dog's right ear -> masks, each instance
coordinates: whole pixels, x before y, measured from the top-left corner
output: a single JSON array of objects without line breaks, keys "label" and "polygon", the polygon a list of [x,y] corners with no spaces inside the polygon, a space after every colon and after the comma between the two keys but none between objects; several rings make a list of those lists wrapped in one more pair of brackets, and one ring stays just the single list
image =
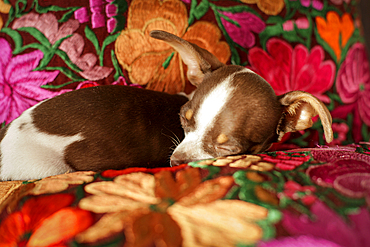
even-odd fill
[{"label": "dog's right ear", "polygon": [[303,130],[311,127],[313,124],[312,118],[319,114],[323,127],[326,141],[328,143],[332,142],[333,138],[333,132],[331,127],[332,123],[332,118],[329,111],[323,103],[318,99],[312,95],[306,92],[298,91],[293,91],[277,97],[279,101],[283,108],[283,114],[281,118],[277,129],[277,133],[280,141],[284,134],[288,132],[293,132]]},{"label": "dog's right ear", "polygon": [[150,31],[150,36],[157,39],[164,41],[168,44],[172,46],[180,55],[183,62],[188,66],[187,76],[189,80],[193,85],[197,86],[202,83],[204,77],[207,73],[211,73],[212,71],[224,66],[215,56],[206,50],[201,48],[198,46],[182,39],[170,33],[163,31],[158,30]]}]

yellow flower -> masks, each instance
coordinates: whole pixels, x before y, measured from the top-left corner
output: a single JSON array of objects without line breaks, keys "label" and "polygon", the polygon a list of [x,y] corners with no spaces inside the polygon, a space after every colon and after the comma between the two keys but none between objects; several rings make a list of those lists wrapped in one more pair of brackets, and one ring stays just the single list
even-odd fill
[{"label": "yellow flower", "polygon": [[[0,13],[8,14],[10,10],[11,6],[10,4],[3,3],[5,2],[2,0],[0,0]],[[3,20],[0,14],[0,30],[2,29],[3,25]]]}]

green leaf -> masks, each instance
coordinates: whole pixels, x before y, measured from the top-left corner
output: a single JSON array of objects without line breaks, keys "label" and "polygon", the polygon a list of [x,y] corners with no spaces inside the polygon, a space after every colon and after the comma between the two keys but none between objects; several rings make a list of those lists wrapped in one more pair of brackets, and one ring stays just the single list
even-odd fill
[{"label": "green leaf", "polygon": [[77,75],[72,71],[69,69],[65,67],[61,67],[58,66],[54,67],[45,67],[44,70],[58,70],[64,74],[66,76],[74,81],[84,81],[85,79]]},{"label": "green leaf", "polygon": [[260,40],[261,45],[262,43],[262,47],[265,51],[266,49],[266,44],[269,38],[270,39],[272,37],[278,36],[282,34],[284,32],[282,26],[283,25],[278,24],[271,26],[267,26],[264,31],[263,31],[259,34]]},{"label": "green leaf", "polygon": [[23,39],[22,37],[17,31],[10,28],[5,27],[1,29],[0,32],[2,32],[8,35],[13,39],[15,46],[14,51],[13,49],[13,54],[17,54],[19,53],[21,48],[23,45]]},{"label": "green leaf", "polygon": [[175,53],[176,52],[172,52],[166,59],[163,63],[162,66],[164,69],[168,69],[166,68],[170,65],[169,64],[173,57]]},{"label": "green leaf", "polygon": [[77,72],[81,72],[83,70],[81,69],[71,61],[67,54],[63,51],[59,49],[58,48],[55,52],[59,57],[63,59],[67,66],[69,67],[73,70]]},{"label": "green leaf", "polygon": [[201,18],[208,12],[210,5],[208,1],[209,0],[202,0],[200,4],[196,7],[193,13],[196,19],[199,20]]},{"label": "green leaf", "polygon": [[72,8],[61,17],[62,18],[57,21],[60,23],[65,22],[69,20],[76,10],[80,8],[81,7],[74,7]]},{"label": "green leaf", "polygon": [[15,11],[13,7],[14,6],[12,6],[9,11],[8,16],[8,18],[4,26],[4,27],[8,27],[10,23],[14,20],[15,16]]},{"label": "green leaf", "polygon": [[99,55],[100,66],[105,66],[103,65],[104,55],[104,51],[106,47],[110,44],[115,41],[120,34],[121,33],[116,33],[116,34],[108,36],[103,42],[101,49],[101,51]]},{"label": "green leaf", "polygon": [[85,36],[91,41],[95,48],[97,55],[99,55],[101,51],[100,49],[99,42],[95,34],[90,28],[88,25],[85,28],[84,33],[85,31]]},{"label": "green leaf", "polygon": [[117,6],[118,8],[117,16],[119,14],[125,13],[127,11],[128,7],[127,1],[123,0],[115,0],[110,4],[113,4]]},{"label": "green leaf", "polygon": [[35,39],[39,41],[42,45],[46,47],[51,48],[51,44],[47,38],[46,38],[44,34],[37,29],[33,27],[21,27],[17,29],[17,30],[26,32],[33,36]]},{"label": "green leaf", "polygon": [[123,73],[120,67],[116,57],[113,48],[111,51],[111,58],[113,66],[116,71],[116,73],[114,75],[114,80],[117,81],[120,76],[123,76]]},{"label": "green leaf", "polygon": [[[46,89],[59,89],[68,85],[72,84],[73,83],[77,81],[70,81],[63,84],[59,85],[42,85],[41,88]],[[85,79],[80,80],[82,81]]]}]

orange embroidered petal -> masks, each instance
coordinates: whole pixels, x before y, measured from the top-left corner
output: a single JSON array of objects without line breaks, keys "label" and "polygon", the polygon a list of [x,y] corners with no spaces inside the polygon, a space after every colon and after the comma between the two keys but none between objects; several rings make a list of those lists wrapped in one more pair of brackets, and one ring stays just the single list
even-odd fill
[{"label": "orange embroidered petal", "polygon": [[181,230],[178,224],[173,220],[171,216],[166,213],[160,213],[152,212],[150,213],[141,215],[135,219],[132,226],[126,230],[127,244],[129,246],[181,246],[182,242]]},{"label": "orange embroidered petal", "polygon": [[57,194],[53,195],[36,197],[29,199],[23,206],[21,212],[23,213],[26,226],[26,230],[31,230],[38,226],[40,222],[54,213],[59,210],[63,208],[71,205],[74,199],[74,196],[69,194]]},{"label": "orange embroidered petal", "polygon": [[131,212],[118,212],[116,213],[104,214],[100,220],[96,223],[90,227],[86,230],[76,235],[76,240],[80,243],[93,243],[105,238],[109,237],[122,231],[127,223],[127,219]]},{"label": "orange embroidered petal", "polygon": [[[122,67],[128,71],[129,77],[132,83],[143,85],[148,89],[158,91],[162,91],[174,94],[184,90],[186,82],[186,68],[173,48],[161,41],[149,37],[150,30],[163,30],[185,38],[184,34],[188,24],[187,10],[184,4],[178,0],[161,1],[157,0],[153,1],[138,0],[132,2],[129,8],[128,21],[127,27],[116,40],[115,47],[115,53],[118,60]],[[194,37],[197,44],[215,54],[222,62],[226,62],[230,56],[230,50],[226,42],[218,42],[221,36],[220,32],[216,26],[207,22],[198,22],[188,29],[188,38]]]},{"label": "orange embroidered petal", "polygon": [[247,245],[255,243],[262,238],[263,233],[261,228],[253,222],[267,218],[268,210],[260,206],[247,202],[236,200],[218,200],[213,202],[205,204],[200,204],[188,207],[176,204],[169,208],[168,212],[172,217],[180,226],[183,239],[183,246],[226,246]]},{"label": "orange embroidered petal", "polygon": [[340,22],[338,14],[332,11],[329,11],[327,15],[327,21],[325,21],[325,19],[321,17],[316,17],[316,22],[317,28],[321,38],[326,42],[327,42],[332,49],[333,49],[337,59],[340,59],[341,50],[339,45],[340,29]]},{"label": "orange embroidered petal", "polygon": [[268,15],[276,15],[280,13],[284,7],[285,5],[284,0],[240,0],[245,3],[252,4],[257,3],[258,8]]},{"label": "orange embroidered petal", "polygon": [[39,247],[48,246],[62,242],[71,238],[77,234],[85,230],[93,224],[93,218],[90,212],[81,209],[73,208],[66,208],[60,210],[43,221],[36,229],[30,238],[27,246],[32,247]]},{"label": "orange embroidered petal", "polygon": [[91,171],[88,171],[84,172],[77,172],[59,175],[48,177],[36,182],[35,183],[36,187],[32,190],[31,194],[37,195],[49,193],[54,193],[59,192],[68,188],[70,186],[68,185],[77,184],[81,184],[90,182],[94,180],[94,176],[92,176],[96,173]]},{"label": "orange embroidered petal", "polygon": [[21,212],[17,212],[10,215],[4,220],[2,222],[0,226],[0,247],[6,247],[17,246],[17,243],[25,232],[25,224],[23,218],[23,216]]},{"label": "orange embroidered petal", "polygon": [[11,5],[6,3],[5,4],[3,0],[0,0],[0,13],[4,13],[5,14],[9,13],[10,9],[11,9]]},{"label": "orange embroidered petal", "polygon": [[198,168],[190,168],[183,170],[179,171],[176,175],[176,181],[173,177],[172,173],[167,171],[160,172],[155,175],[156,181],[156,185],[155,192],[158,197],[163,198],[170,198],[176,201],[177,200],[193,191],[201,182],[200,172]]},{"label": "orange embroidered petal", "polygon": [[177,0],[169,0],[165,1],[157,0],[152,1],[140,0],[136,0],[131,3],[129,8],[128,19],[128,23],[127,25],[129,29],[143,29],[150,22],[154,20],[161,19],[167,20],[172,23],[176,31],[174,34],[182,36],[187,26],[187,11],[185,5],[181,1]]},{"label": "orange embroidered petal", "polygon": [[107,195],[101,194],[103,195],[96,195],[87,197],[82,199],[79,203],[79,207],[83,209],[91,211],[95,213],[109,213],[123,211],[130,211],[135,210],[139,208],[144,208],[148,206],[147,204],[130,199],[115,195]]},{"label": "orange embroidered petal", "polygon": [[[340,20],[339,14],[334,11],[329,11],[326,16],[326,20],[321,17],[316,17],[316,23],[318,31],[322,39],[329,44],[329,45],[333,50],[338,60],[341,58],[341,48],[345,46],[352,35],[354,31],[354,24],[352,19],[349,14],[344,14]],[[339,43],[340,37],[342,40],[341,44]]]},{"label": "orange embroidered petal", "polygon": [[225,196],[234,182],[234,179],[230,176],[224,176],[226,177],[221,177],[203,182],[194,190],[189,194],[178,201],[178,203],[184,206],[189,206],[197,204],[206,204],[213,201],[217,200]]},{"label": "orange embroidered petal", "polygon": [[226,42],[220,40],[222,36],[220,30],[214,24],[207,22],[202,21],[198,21],[193,25],[189,27],[183,38],[184,39],[197,45],[207,50],[217,57],[222,63],[226,63],[231,55],[230,48]]},{"label": "orange embroidered petal", "polygon": [[342,19],[341,36],[342,42],[341,46],[343,47],[345,46],[352,35],[354,31],[354,23],[350,14],[346,13],[343,16],[342,14]]}]

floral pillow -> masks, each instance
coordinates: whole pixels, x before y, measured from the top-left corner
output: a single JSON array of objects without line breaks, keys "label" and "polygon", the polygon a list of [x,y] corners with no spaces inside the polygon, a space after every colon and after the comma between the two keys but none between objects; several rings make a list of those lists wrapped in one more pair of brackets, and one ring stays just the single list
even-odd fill
[{"label": "floral pillow", "polygon": [[[195,89],[186,79],[186,67],[181,61],[177,52],[162,42],[149,38],[149,31],[159,29],[171,32],[210,51],[223,62],[241,65],[250,68],[265,78],[279,95],[292,90],[302,90],[313,94],[327,105],[333,117],[333,127],[335,138],[331,145],[338,145],[369,140],[370,112],[370,83],[369,66],[361,32],[361,22],[356,11],[357,0],[245,0],[239,1],[184,0],[152,1],[100,0],[78,1],[0,0],[0,123],[7,124],[20,115],[23,111],[40,101],[63,93],[85,87],[113,84],[142,87],[147,89],[175,93],[182,91],[189,92]],[[313,146],[324,143],[321,122],[317,120],[309,130],[287,135],[275,149],[285,149],[300,146]]]}]

